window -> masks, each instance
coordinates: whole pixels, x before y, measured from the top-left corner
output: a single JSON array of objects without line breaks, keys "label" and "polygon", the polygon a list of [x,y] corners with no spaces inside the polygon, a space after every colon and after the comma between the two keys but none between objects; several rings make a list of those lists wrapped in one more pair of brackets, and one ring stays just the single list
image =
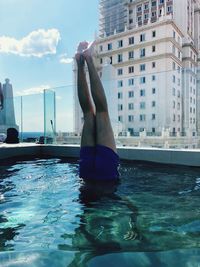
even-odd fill
[{"label": "window", "polygon": [[141,64],[140,67],[140,71],[145,71],[146,67],[146,65],[145,64]]},{"label": "window", "polygon": [[152,14],[152,17],[156,17],[156,12],[154,11],[150,14]]},{"label": "window", "polygon": [[145,105],[146,107],[145,103],[146,102],[140,102],[140,109],[145,109]]},{"label": "window", "polygon": [[123,87],[123,81],[121,80],[119,81],[118,82],[118,88],[121,87]]},{"label": "window", "polygon": [[118,48],[124,47],[123,46],[123,40],[119,40],[118,43]]},{"label": "window", "polygon": [[156,1],[152,1],[152,7],[154,7],[158,4],[157,3]]},{"label": "window", "polygon": [[168,14],[169,13],[172,12],[172,6],[168,6],[167,9]]},{"label": "window", "polygon": [[146,119],[146,115],[144,114],[140,114],[139,118],[140,116],[140,121],[145,121]]},{"label": "window", "polygon": [[112,50],[112,43],[108,43],[108,50]]},{"label": "window", "polygon": [[154,44],[152,47],[152,52],[155,52],[156,50],[156,46]]},{"label": "window", "polygon": [[134,51],[129,51],[129,60],[134,58]]},{"label": "window", "polygon": [[134,97],[134,92],[133,91],[129,91],[128,94],[129,99],[130,98]]},{"label": "window", "polygon": [[156,62],[152,62],[152,68],[155,68],[156,66]]},{"label": "window", "polygon": [[175,101],[173,101],[173,109],[175,109],[176,105]]},{"label": "window", "polygon": [[140,42],[146,41],[145,40],[145,34],[144,33],[140,35]]},{"label": "window", "polygon": [[122,62],[123,60],[123,55],[122,54],[118,54],[118,63]]},{"label": "window", "polygon": [[156,76],[154,75],[152,75],[152,81],[155,81],[156,80]]},{"label": "window", "polygon": [[128,69],[129,73],[134,73],[134,66],[130,66]]},{"label": "window", "polygon": [[152,31],[152,38],[155,38],[156,36],[156,31]]},{"label": "window", "polygon": [[175,54],[176,53],[176,49],[174,44],[172,47],[172,53]]},{"label": "window", "polygon": [[140,96],[145,96],[145,89],[141,89],[140,92]]},{"label": "window", "polygon": [[99,47],[99,51],[102,52],[103,50],[103,46],[101,44]]},{"label": "window", "polygon": [[110,58],[110,64],[112,64],[112,55]]},{"label": "window", "polygon": [[117,70],[118,75],[122,75],[123,73],[123,69],[121,68]]},{"label": "window", "polygon": [[155,120],[156,119],[156,115],[154,114],[152,114],[152,120]]},{"label": "window", "polygon": [[123,110],[123,105],[122,104],[118,104],[118,110],[121,111]]},{"label": "window", "polygon": [[174,40],[176,37],[176,33],[177,32],[173,31],[173,36]]},{"label": "window", "polygon": [[133,103],[129,103],[128,106],[128,107],[129,110],[133,110],[134,108],[134,104]]},{"label": "window", "polygon": [[172,90],[172,95],[175,96],[176,94],[176,89],[174,87]]},{"label": "window", "polygon": [[133,12],[132,8],[130,11],[129,9],[129,14],[132,14]]},{"label": "window", "polygon": [[130,122],[134,121],[134,116],[133,115],[129,115],[128,118],[129,123]]},{"label": "window", "polygon": [[152,128],[152,133],[155,133],[155,128]]},{"label": "window", "polygon": [[176,81],[176,78],[174,74],[172,78],[173,79],[173,83],[177,82]]},{"label": "window", "polygon": [[134,79],[132,78],[128,80],[128,82],[129,86],[134,85]]},{"label": "window", "polygon": [[123,117],[122,116],[118,116],[118,120],[119,122],[123,122]]},{"label": "window", "polygon": [[100,58],[100,64],[104,63],[103,62],[103,58]]},{"label": "window", "polygon": [[122,99],[123,97],[123,96],[122,92],[118,92],[118,99]]},{"label": "window", "polygon": [[147,13],[145,15],[144,13],[144,18],[146,21],[149,17],[149,14]]},{"label": "window", "polygon": [[139,23],[142,19],[142,17],[140,16],[139,17],[138,15],[137,20]]},{"label": "window", "polygon": [[134,128],[128,128],[128,130],[130,133],[130,135],[134,135]]},{"label": "window", "polygon": [[146,77],[140,77],[140,84],[142,84],[146,83]]},{"label": "window", "polygon": [[152,107],[155,107],[156,106],[156,102],[154,101],[152,101]]},{"label": "window", "polygon": [[156,88],[152,88],[152,94],[155,94],[156,92]]},{"label": "window", "polygon": [[147,2],[144,6],[144,9],[147,10],[149,9],[149,4]]},{"label": "window", "polygon": [[173,66],[173,70],[177,69],[176,68],[176,65],[174,61],[172,65]]},{"label": "window", "polygon": [[137,6],[137,12],[141,12],[142,10],[142,6],[140,5],[141,6]]},{"label": "window", "polygon": [[129,40],[129,45],[134,44],[134,37],[130,37]]},{"label": "window", "polygon": [[140,58],[145,57],[145,48],[141,48],[143,49],[140,49]]}]

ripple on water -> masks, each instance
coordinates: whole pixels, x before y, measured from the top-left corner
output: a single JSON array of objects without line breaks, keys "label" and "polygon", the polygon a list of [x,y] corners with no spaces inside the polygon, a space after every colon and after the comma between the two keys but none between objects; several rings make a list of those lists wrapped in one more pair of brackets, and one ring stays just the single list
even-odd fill
[{"label": "ripple on water", "polygon": [[[170,169],[163,166],[154,166],[142,164],[124,164],[120,167],[121,179],[120,184],[114,187],[87,186],[78,177],[78,163],[64,162],[58,159],[39,159],[25,162],[21,161],[11,166],[0,169],[0,173],[8,173],[0,181],[0,251],[14,250],[19,252],[36,250],[41,251],[63,251],[73,253],[72,259],[84,258],[84,252],[90,254],[90,265],[94,266],[98,262],[104,262],[103,254],[118,253],[138,253],[162,251],[181,249],[191,250],[200,247],[199,195],[200,181],[198,169],[174,167]],[[147,260],[152,264],[152,258],[146,253]],[[3,254],[0,258],[3,259]]]}]

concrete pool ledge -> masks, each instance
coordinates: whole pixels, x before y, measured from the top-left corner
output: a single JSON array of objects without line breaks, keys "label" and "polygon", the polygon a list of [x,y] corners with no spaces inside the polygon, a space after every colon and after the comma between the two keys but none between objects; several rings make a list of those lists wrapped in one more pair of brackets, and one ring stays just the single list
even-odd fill
[{"label": "concrete pool ledge", "polygon": [[[117,147],[119,155],[122,160],[145,161],[166,164],[180,165],[191,166],[195,166],[200,167],[200,149],[165,149],[157,148],[135,147],[124,147]],[[59,157],[78,158],[80,149],[79,145],[50,145],[28,144],[24,143],[22,144],[10,145],[4,144],[0,144],[0,160],[15,157],[21,157],[30,156],[41,157],[46,156]]]},{"label": "concrete pool ledge", "polygon": [[2,143],[4,144],[0,144],[0,160],[10,158],[17,157],[34,156],[40,156],[41,154],[41,145],[35,144],[26,143],[12,144],[6,144]]}]

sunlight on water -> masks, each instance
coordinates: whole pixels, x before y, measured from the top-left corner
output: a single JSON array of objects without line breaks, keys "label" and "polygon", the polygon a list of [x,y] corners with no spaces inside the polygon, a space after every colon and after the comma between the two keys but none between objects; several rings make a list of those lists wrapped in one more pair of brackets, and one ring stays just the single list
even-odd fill
[{"label": "sunlight on water", "polygon": [[199,202],[200,186],[199,169],[173,167],[136,163],[123,163],[120,169],[121,180],[119,184],[86,184],[78,178],[78,163],[70,161],[66,162],[57,159],[38,159],[34,160],[23,161],[0,167],[0,254],[1,266],[106,266],[108,262],[113,262],[114,266],[168,266],[199,266],[200,258],[200,219],[199,215],[200,209]]}]

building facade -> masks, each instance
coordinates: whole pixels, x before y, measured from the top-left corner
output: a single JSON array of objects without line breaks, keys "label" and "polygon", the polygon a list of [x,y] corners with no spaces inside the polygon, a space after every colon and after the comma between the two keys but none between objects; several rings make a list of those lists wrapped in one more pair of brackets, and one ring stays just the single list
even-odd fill
[{"label": "building facade", "polygon": [[[144,130],[151,135],[160,134],[163,130],[167,130],[173,135],[196,135],[200,128],[199,122],[200,112],[198,105],[199,93],[198,71],[199,45],[200,33],[199,0],[126,0],[100,0],[100,27],[99,36],[97,40],[97,53],[98,51],[97,63],[100,76],[104,79],[104,69],[108,59],[113,70],[109,78],[113,93],[118,99],[112,104],[117,106],[118,134],[122,133],[127,133],[131,135],[137,135]],[[76,123],[78,132],[80,132],[80,121]]]}]

